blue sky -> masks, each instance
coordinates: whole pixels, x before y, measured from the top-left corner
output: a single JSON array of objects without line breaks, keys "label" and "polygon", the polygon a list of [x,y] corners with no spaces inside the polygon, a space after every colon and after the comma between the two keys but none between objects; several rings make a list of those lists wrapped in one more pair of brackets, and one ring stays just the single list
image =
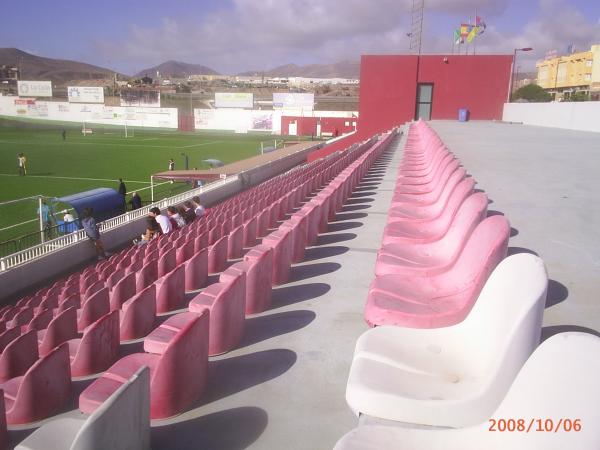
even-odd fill
[{"label": "blue sky", "polygon": [[[170,59],[207,65],[223,73],[267,69],[287,63],[307,64],[335,62],[344,59],[358,59],[361,53],[404,53],[408,50],[409,0],[170,0],[105,0],[101,2],[65,0],[44,1],[20,0],[4,4],[0,24],[0,46],[15,47],[43,56],[79,60],[131,73]],[[425,53],[446,53],[452,50],[452,32],[461,22],[475,15],[475,10],[486,20],[489,29],[477,41],[477,53],[511,53],[515,47],[531,46],[536,50],[522,57],[523,70],[533,69],[536,60],[552,49],[562,51],[572,42],[581,50],[600,42],[600,0],[426,0],[423,46]]]}]

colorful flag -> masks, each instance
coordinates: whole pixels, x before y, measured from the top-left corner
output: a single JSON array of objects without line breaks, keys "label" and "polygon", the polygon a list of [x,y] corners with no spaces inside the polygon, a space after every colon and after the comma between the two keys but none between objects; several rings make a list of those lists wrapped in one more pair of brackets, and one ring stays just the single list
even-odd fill
[{"label": "colorful flag", "polygon": [[478,27],[472,27],[469,33],[468,32],[467,41],[469,43],[471,43],[477,35]]},{"label": "colorful flag", "polygon": [[460,34],[462,38],[466,38],[468,35],[470,31],[471,27],[469,24],[461,24],[460,30]]},{"label": "colorful flag", "polygon": [[459,29],[455,29],[457,30],[454,30],[454,43],[455,45],[459,45],[463,43],[464,42]]},{"label": "colorful flag", "polygon": [[480,16],[476,16],[476,21],[475,25],[478,29],[477,34],[483,34],[487,26],[485,22],[482,20]]}]

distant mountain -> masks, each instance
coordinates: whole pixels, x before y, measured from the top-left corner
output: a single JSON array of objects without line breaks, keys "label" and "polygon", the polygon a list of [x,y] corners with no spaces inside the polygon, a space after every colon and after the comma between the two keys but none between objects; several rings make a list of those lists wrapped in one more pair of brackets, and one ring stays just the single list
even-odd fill
[{"label": "distant mountain", "polygon": [[142,77],[147,75],[151,78],[155,78],[158,70],[162,78],[186,78],[191,75],[219,75],[219,73],[208,67],[197,64],[190,64],[182,62],[170,60],[159,65],[139,71],[138,73],[133,76],[138,77]]},{"label": "distant mountain", "polygon": [[6,65],[20,68],[21,74],[21,79],[34,80],[49,80],[54,83],[61,84],[73,80],[89,80],[112,79],[115,72],[109,69],[75,61],[54,59],[36,56],[15,48],[0,48],[0,65]]},{"label": "distant mountain", "polygon": [[[291,64],[283,65],[264,72],[264,75],[270,77],[295,77],[318,78],[343,78],[358,79],[360,74],[360,61],[355,61],[346,60],[335,63],[329,64],[314,64],[302,66]],[[242,76],[262,75],[262,72],[251,71],[240,74]]]}]

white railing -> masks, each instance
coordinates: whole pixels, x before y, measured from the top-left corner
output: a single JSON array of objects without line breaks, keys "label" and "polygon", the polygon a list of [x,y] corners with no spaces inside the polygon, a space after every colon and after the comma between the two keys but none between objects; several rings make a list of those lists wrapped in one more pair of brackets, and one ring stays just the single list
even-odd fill
[{"label": "white railing", "polygon": [[[108,231],[147,216],[151,208],[156,207],[162,209],[172,205],[176,205],[189,200],[193,197],[219,188],[232,182],[237,180],[238,176],[228,176],[227,178],[211,183],[206,186],[196,188],[156,202],[133,211],[129,211],[122,215],[112,218],[100,223],[99,226],[102,232]],[[84,229],[78,231],[56,238],[4,257],[0,258],[0,272],[5,271],[17,266],[21,265],[78,243],[87,239]]]}]

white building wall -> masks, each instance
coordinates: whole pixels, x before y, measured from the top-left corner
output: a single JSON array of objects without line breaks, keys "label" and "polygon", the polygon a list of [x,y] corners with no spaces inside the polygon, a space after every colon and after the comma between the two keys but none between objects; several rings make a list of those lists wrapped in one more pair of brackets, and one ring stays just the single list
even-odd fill
[{"label": "white building wall", "polygon": [[553,102],[551,103],[509,103],[504,105],[503,117],[503,121],[510,122],[518,122],[523,124],[585,131],[600,132],[600,102]]}]

